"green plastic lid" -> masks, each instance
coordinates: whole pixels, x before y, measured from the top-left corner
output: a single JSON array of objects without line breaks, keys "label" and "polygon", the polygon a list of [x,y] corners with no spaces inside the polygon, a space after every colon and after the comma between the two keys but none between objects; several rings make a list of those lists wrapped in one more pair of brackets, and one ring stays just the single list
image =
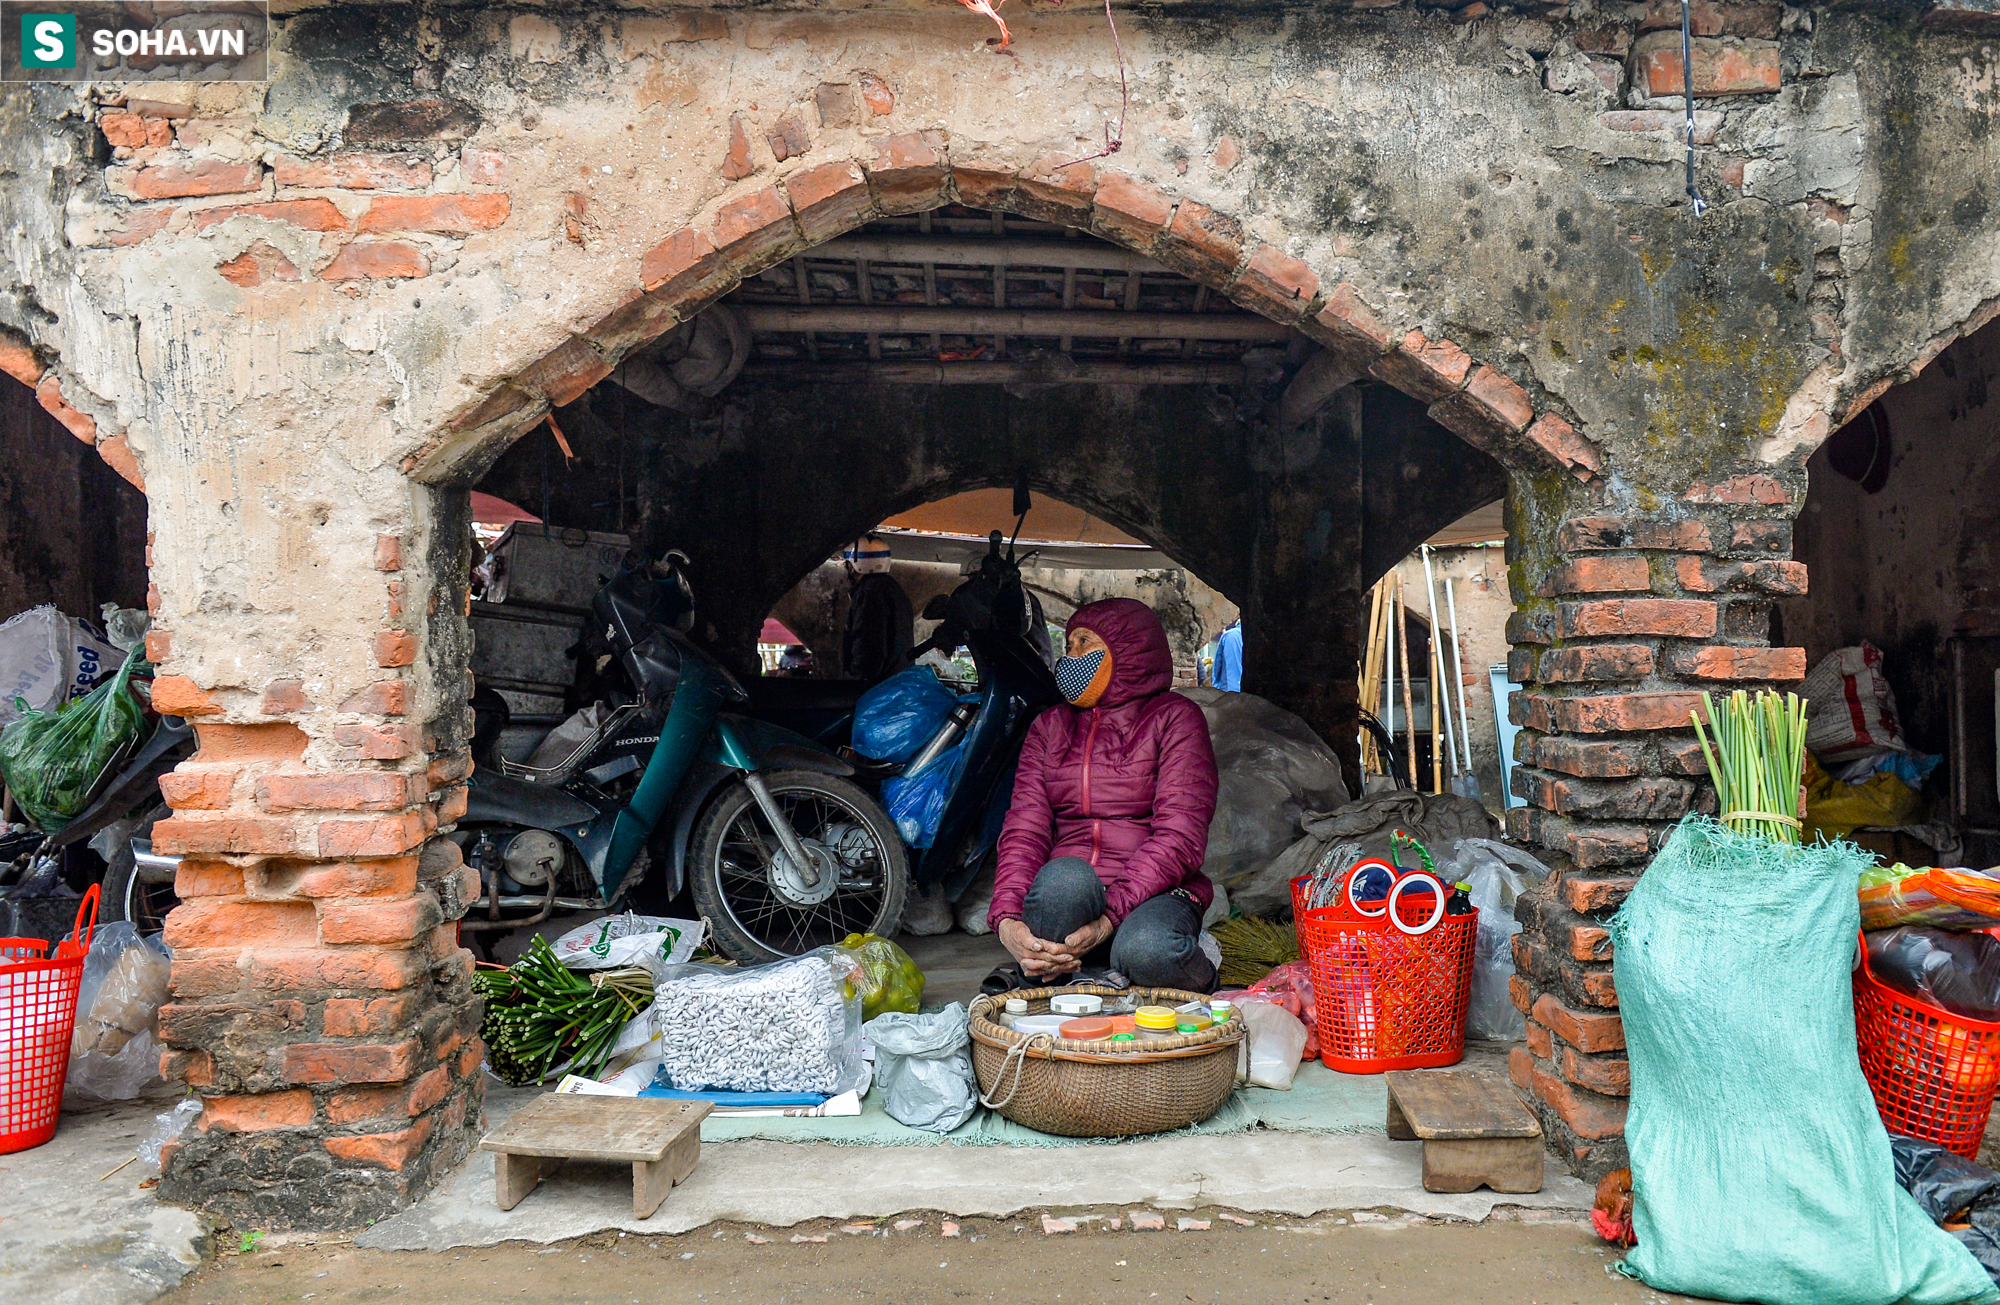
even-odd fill
[{"label": "green plastic lid", "polygon": [[1177,1030],[1180,1034],[1187,1035],[1191,1035],[1202,1031],[1198,1026],[1188,1023],[1182,1023],[1177,1026]]},{"label": "green plastic lid", "polygon": [[1109,1039],[1112,1041],[1136,1041],[1136,1035],[1132,1033],[1119,1033],[1114,1035]]}]

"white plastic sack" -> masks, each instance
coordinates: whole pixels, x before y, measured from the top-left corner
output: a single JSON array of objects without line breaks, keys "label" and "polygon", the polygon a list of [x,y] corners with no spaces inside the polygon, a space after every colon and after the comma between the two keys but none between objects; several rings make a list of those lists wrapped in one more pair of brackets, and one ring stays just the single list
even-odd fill
[{"label": "white plastic sack", "polygon": [[569,969],[589,970],[644,966],[658,974],[662,965],[688,963],[705,938],[707,922],[639,915],[631,912],[608,915],[564,933],[552,946],[557,958]]},{"label": "white plastic sack", "polygon": [[580,747],[591,739],[603,724],[605,709],[602,703],[592,703],[569,716],[545,737],[530,756],[527,765],[537,769],[554,769],[569,761]]},{"label": "white plastic sack", "polygon": [[1288,1091],[1302,1059],[1308,1033],[1305,1024],[1277,1002],[1238,997],[1235,1011],[1246,1027],[1247,1077],[1250,1085]]},{"label": "white plastic sack", "polygon": [[53,606],[46,605],[22,612],[0,625],[0,726],[12,722],[21,716],[14,699],[21,698],[36,710],[46,710],[57,701],[67,681],[68,670],[65,651],[70,631],[69,619]]},{"label": "white plastic sack", "polygon": [[1479,911],[1471,992],[1467,1017],[1467,1034],[1471,1038],[1498,1041],[1520,1040],[1525,1032],[1525,1018],[1512,1002],[1509,982],[1515,972],[1511,943],[1522,927],[1514,917],[1515,900],[1548,875],[1548,867],[1522,849],[1496,840],[1463,838],[1454,844],[1438,870],[1448,882],[1469,882],[1472,902]]},{"label": "white plastic sack", "polygon": [[907,1126],[945,1134],[966,1121],[978,1107],[978,1090],[969,1052],[968,1014],[964,1006],[955,1002],[931,1014],[884,1013],[863,1025],[863,1033],[874,1046],[886,1113]]},{"label": "white plastic sack", "polygon": [[1865,641],[1859,645],[1837,649],[1815,664],[1797,690],[1808,703],[1806,746],[1822,764],[1831,764],[1887,752],[1909,750],[1900,732],[1893,692],[1882,672],[1883,652]]},{"label": "white plastic sack", "polygon": [[132,923],[122,921],[98,926],[85,962],[64,1090],[95,1100],[129,1100],[158,1080],[159,1047],[156,1038],[158,1009],[168,998],[170,953],[159,936],[141,939]]}]

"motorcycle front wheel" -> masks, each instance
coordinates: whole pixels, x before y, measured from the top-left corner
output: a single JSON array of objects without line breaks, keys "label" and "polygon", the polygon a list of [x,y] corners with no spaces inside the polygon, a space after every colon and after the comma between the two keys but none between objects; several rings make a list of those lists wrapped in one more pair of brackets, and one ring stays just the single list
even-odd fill
[{"label": "motorcycle front wheel", "polygon": [[775,803],[788,819],[812,865],[802,870],[792,864],[747,786],[736,784],[723,793],[703,817],[695,833],[691,885],[695,906],[714,931],[717,948],[746,965],[764,963],[839,942],[850,933],[892,934],[899,925],[908,892],[909,872],[905,850],[891,818],[861,788],[842,778],[811,771],[775,771],[763,776]]}]

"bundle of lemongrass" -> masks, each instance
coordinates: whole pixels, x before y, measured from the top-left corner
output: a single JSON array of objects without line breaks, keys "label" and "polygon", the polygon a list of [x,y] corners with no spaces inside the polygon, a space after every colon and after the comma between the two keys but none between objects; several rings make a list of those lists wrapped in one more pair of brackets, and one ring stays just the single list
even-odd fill
[{"label": "bundle of lemongrass", "polygon": [[1690,713],[1717,792],[1722,822],[1734,831],[1793,845],[1801,843],[1800,799],[1805,750],[1806,702],[1793,693],[1758,692],[1754,697],[1739,689],[1726,699],[1721,712],[1710,694],[1702,694],[1709,724],[1705,730],[1700,713]]}]

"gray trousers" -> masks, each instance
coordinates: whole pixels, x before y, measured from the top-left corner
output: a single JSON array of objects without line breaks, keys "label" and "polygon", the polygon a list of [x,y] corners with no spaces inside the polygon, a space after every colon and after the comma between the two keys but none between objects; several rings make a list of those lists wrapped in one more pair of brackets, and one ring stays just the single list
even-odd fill
[{"label": "gray trousers", "polygon": [[[1115,969],[1137,986],[1176,988],[1206,993],[1213,990],[1217,970],[1199,948],[1202,910],[1183,893],[1170,892],[1147,899],[1120,922],[1112,938],[1081,960],[1086,967]],[[1060,857],[1046,864],[1037,874],[1024,900],[1022,921],[1037,938],[1058,942],[1106,913],[1105,888],[1088,861],[1077,857]]]}]

